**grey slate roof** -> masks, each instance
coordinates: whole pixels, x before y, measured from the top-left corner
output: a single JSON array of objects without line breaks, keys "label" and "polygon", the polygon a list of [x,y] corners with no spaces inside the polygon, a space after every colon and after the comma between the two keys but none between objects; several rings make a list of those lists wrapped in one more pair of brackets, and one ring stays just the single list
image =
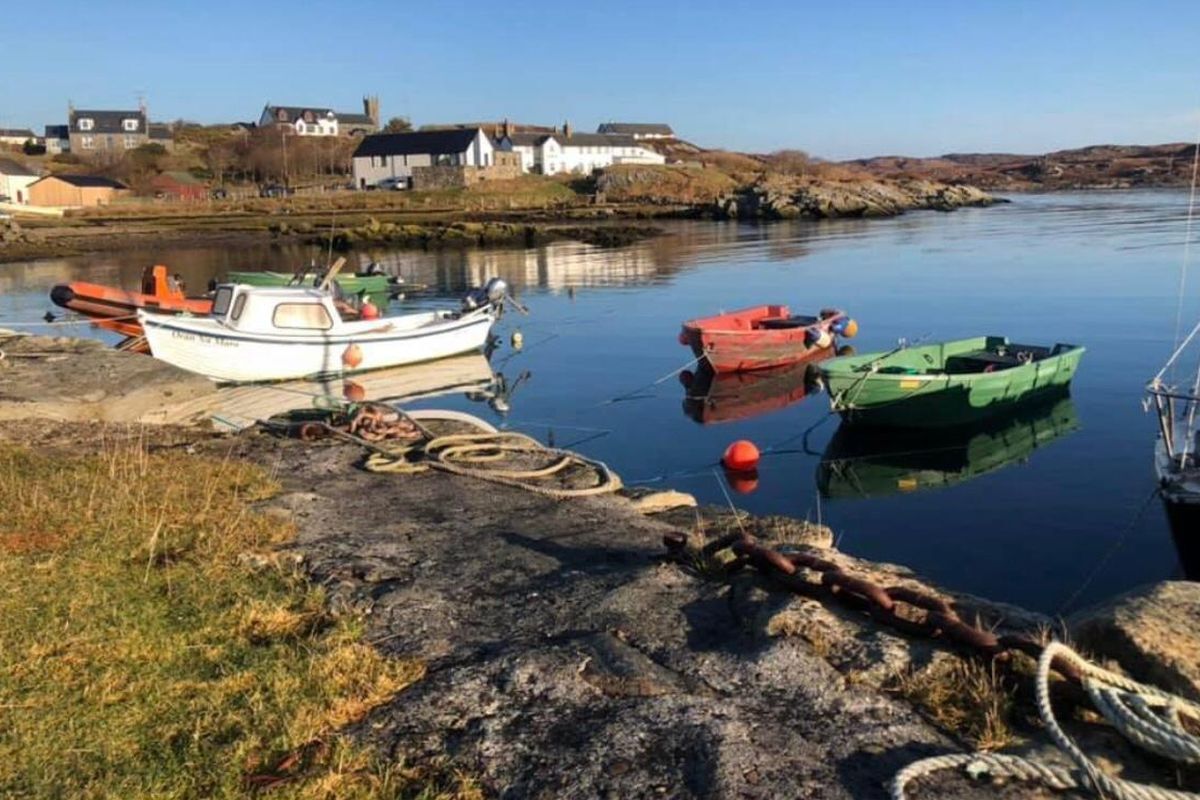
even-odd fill
[{"label": "grey slate roof", "polygon": [[637,141],[632,136],[626,135],[598,134],[573,132],[569,138],[564,134],[554,134],[550,137],[556,140],[560,146],[567,147],[599,146],[626,147],[639,146]]},{"label": "grey slate roof", "polygon": [[480,129],[460,129],[458,130],[425,131],[391,134],[377,134],[366,136],[354,152],[353,157],[423,154],[440,155],[456,154],[466,151],[478,133]]},{"label": "grey slate roof", "polygon": [[53,178],[57,178],[67,183],[77,187],[105,187],[117,189],[124,189],[128,187],[118,181],[98,176],[76,175],[59,174],[45,176],[42,180]]},{"label": "grey slate roof", "polygon": [[[274,121],[292,123],[298,120],[303,120],[305,113],[310,113],[314,122],[319,119],[326,118],[331,114],[337,117],[336,113],[329,108],[321,107],[292,106],[267,105],[264,110]],[[286,119],[280,119],[279,112],[286,112]]]},{"label": "grey slate roof", "polygon": [[36,136],[31,129],[0,129],[0,136],[9,137],[22,137],[28,139],[36,139]]},{"label": "grey slate roof", "polygon": [[340,124],[355,125],[375,125],[374,121],[369,115],[360,113],[343,113],[335,112],[335,113]]},{"label": "grey slate roof", "polygon": [[165,124],[149,124],[149,138],[155,140],[173,140],[173,134],[169,126]]},{"label": "grey slate roof", "polygon": [[35,176],[36,174],[20,163],[10,159],[4,158],[0,158],[0,174],[11,176]]},{"label": "grey slate roof", "polygon": [[44,134],[46,139],[67,139],[69,136],[69,125],[46,125],[44,128]]},{"label": "grey slate roof", "polygon": [[601,124],[598,129],[598,133],[627,134],[647,134],[669,136],[674,136],[674,132],[669,125],[660,123],[634,123],[610,122]]},{"label": "grey slate roof", "polygon": [[[140,110],[91,110],[75,109],[70,113],[69,124],[70,131],[74,133],[95,134],[117,134],[130,133],[145,134],[147,129],[147,122],[145,114]],[[79,120],[89,118],[93,120],[94,125],[92,129],[85,131],[78,127]],[[124,119],[137,119],[137,128],[133,131],[125,131],[123,125]]]}]

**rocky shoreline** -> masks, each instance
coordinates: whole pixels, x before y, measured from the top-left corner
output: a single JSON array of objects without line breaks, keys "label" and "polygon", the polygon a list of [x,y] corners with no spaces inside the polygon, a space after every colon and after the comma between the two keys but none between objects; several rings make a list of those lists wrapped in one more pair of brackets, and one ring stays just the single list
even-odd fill
[{"label": "rocky shoreline", "polygon": [[[344,198],[309,198],[303,209],[257,207],[251,212],[144,214],[89,212],[84,218],[0,220],[0,263],[136,247],[239,245],[259,242],[328,244],[331,214],[335,220],[334,249],[380,246],[431,249],[486,247],[531,247],[558,240],[573,240],[604,247],[621,246],[661,234],[653,219],[683,218],[764,220],[888,217],[914,210],[950,211],[961,207],[986,206],[1003,201],[973,187],[920,180],[818,180],[763,174],[740,181],[699,170],[656,170],[632,168],[608,171],[597,179],[593,192],[578,195],[573,202],[544,207],[474,210],[464,196],[461,207],[429,211],[381,207],[363,211],[337,208]],[[702,176],[712,181],[701,191],[687,183]]]},{"label": "rocky shoreline", "polygon": [[[0,441],[69,452],[121,437],[261,464],[280,477],[284,491],[262,507],[294,523],[299,533],[289,548],[336,612],[366,616],[366,638],[384,653],[424,662],[427,675],[351,730],[387,757],[409,763],[445,759],[477,780],[486,796],[503,798],[618,797],[877,797],[897,770],[920,757],[972,748],[964,726],[940,721],[932,694],[904,690],[909,682],[931,681],[975,659],[944,641],[901,635],[851,607],[790,594],[750,571],[727,576],[694,562],[667,559],[662,537],[682,531],[702,542],[743,527],[769,544],[811,552],[879,585],[916,587],[956,604],[964,617],[1024,633],[1059,629],[1056,620],[933,587],[902,567],[866,562],[835,550],[829,529],[786,518],[758,518],[694,506],[686,496],[609,496],[562,501],[446,473],[380,474],[361,469],[362,449],[344,441],[302,442],[252,430],[231,437],[193,428],[146,427],[163,409],[207,391],[193,377],[141,356],[105,351],[63,339],[0,336]],[[1098,655],[1114,657],[1137,677],[1200,700],[1200,637],[1193,623],[1200,611],[1200,584],[1162,583],[1070,620],[1067,631]],[[1173,786],[1170,769],[1125,747],[1107,727],[1081,718],[1068,721],[1070,733],[1124,768],[1125,775]],[[1012,739],[1005,749],[1063,764],[1062,757],[1030,722],[1027,688],[1012,682]],[[1026,797],[1029,786],[994,787],[949,771],[920,782],[913,797]],[[1182,785],[1196,787],[1197,775],[1184,773]],[[61,376],[91,374],[76,385]]]}]

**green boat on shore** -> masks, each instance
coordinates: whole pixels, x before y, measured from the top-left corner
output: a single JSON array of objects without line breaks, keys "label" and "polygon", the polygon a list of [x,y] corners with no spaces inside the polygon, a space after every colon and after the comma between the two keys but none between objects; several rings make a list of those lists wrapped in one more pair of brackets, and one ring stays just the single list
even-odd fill
[{"label": "green boat on shore", "polygon": [[832,359],[821,366],[833,409],[848,423],[894,427],[945,427],[967,424],[1007,411],[1069,386],[1085,348],[1064,343],[1050,347],[1010,343],[1005,337],[986,336]]},{"label": "green boat on shore", "polygon": [[[372,303],[382,308],[386,306],[392,298],[404,292],[408,287],[393,276],[383,273],[341,273],[336,276],[336,281],[345,295],[355,295],[363,292]],[[323,277],[323,273],[311,270],[302,275],[273,271],[230,271],[227,276],[227,282],[257,286],[282,286],[291,285],[312,286],[318,284]]]}]

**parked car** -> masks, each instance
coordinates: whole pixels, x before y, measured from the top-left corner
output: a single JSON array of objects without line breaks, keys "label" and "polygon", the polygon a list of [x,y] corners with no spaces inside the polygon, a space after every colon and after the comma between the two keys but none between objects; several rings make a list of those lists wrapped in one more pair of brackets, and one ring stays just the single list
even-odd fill
[{"label": "parked car", "polygon": [[408,189],[408,177],[396,177],[394,176],[385,178],[379,181],[377,185],[380,190],[404,190]]},{"label": "parked car", "polygon": [[261,187],[259,196],[265,198],[284,197],[293,193],[293,190],[281,184],[268,184]]},{"label": "parked car", "polygon": [[227,199],[229,196],[228,191],[223,187],[218,187],[211,190],[210,197],[213,199],[220,200]]}]

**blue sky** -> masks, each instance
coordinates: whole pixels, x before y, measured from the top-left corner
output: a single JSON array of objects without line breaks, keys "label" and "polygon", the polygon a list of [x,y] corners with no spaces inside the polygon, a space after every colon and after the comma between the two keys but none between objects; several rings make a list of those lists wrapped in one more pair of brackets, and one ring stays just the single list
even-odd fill
[{"label": "blue sky", "polygon": [[44,23],[8,16],[0,32],[0,128],[63,123],[68,99],[81,107],[133,107],[144,92],[154,119],[212,122],[257,118],[264,103],[327,105],[356,111],[365,92],[380,94],[384,116],[407,115],[416,123],[505,118],[551,125],[568,119],[583,131],[605,120],[670,122],[681,135],[702,145],[759,152],[796,147],[827,158],[978,151],[1035,152],[1092,144],[1193,141],[1200,126],[1200,2],[908,1],[876,2],[625,2],[436,2],[221,0],[198,2],[57,0]]}]

